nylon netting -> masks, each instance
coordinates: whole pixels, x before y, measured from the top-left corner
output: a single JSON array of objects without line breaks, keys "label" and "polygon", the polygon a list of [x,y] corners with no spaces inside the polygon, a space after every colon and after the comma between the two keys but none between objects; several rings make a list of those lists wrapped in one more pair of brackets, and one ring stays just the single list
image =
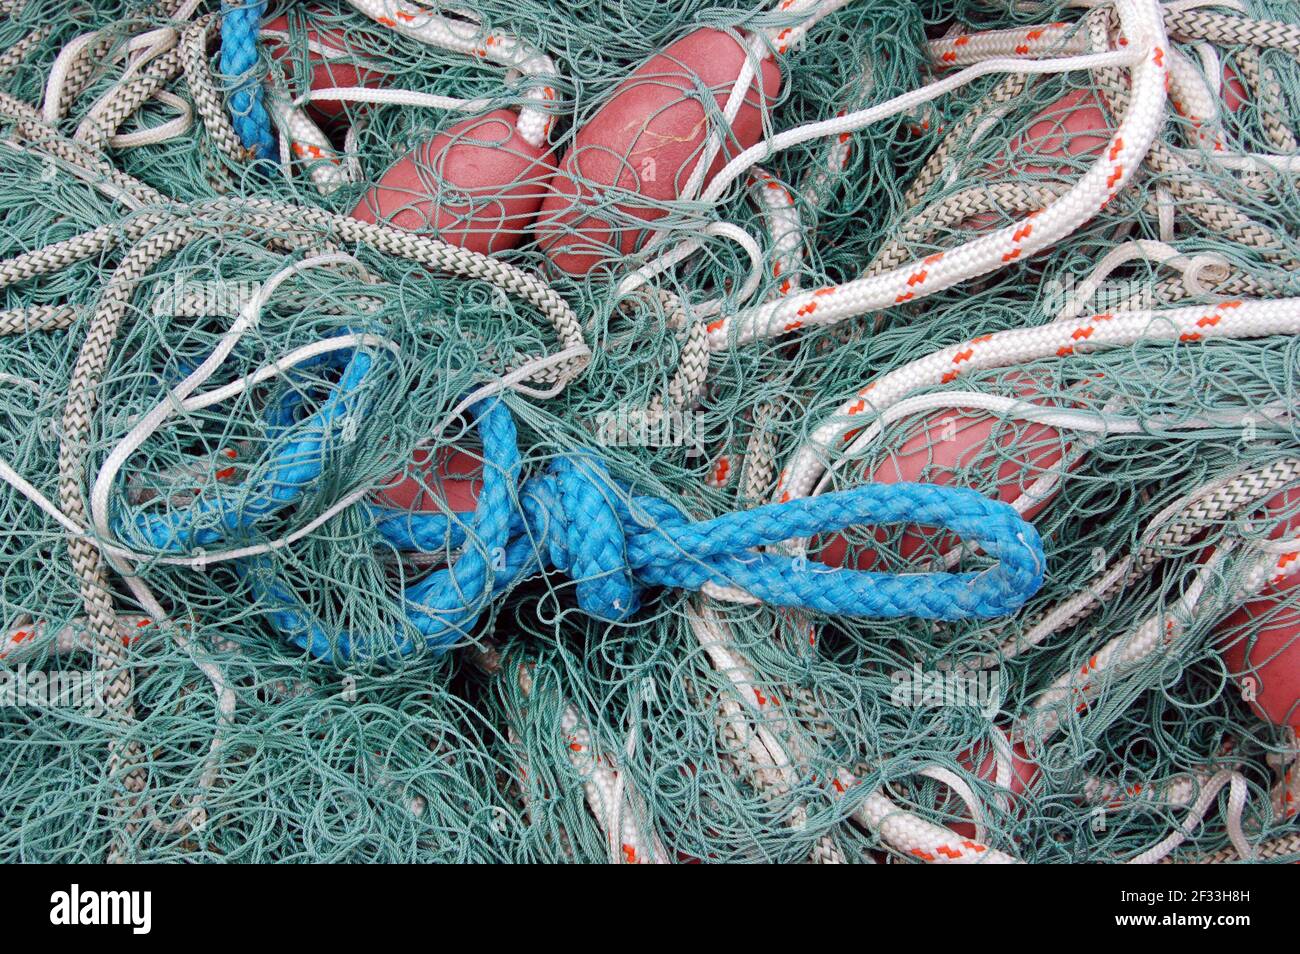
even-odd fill
[{"label": "nylon netting", "polygon": [[[253,86],[313,119],[323,140],[277,120],[273,155],[254,160],[230,120],[248,77],[223,74],[220,18],[229,6],[2,0],[0,22],[0,460],[0,661],[0,858],[18,861],[958,861],[1296,860],[1295,712],[1263,718],[1254,693],[1293,670],[1299,596],[1284,567],[1300,504],[1298,397],[1300,26],[1292,3],[1250,0],[1245,10],[1139,0],[1096,6],[945,0],[722,6],[699,2],[475,0],[438,12],[476,35],[515,37],[548,57],[554,71],[516,69],[410,38],[348,3],[279,4],[263,11]],[[802,472],[823,493],[908,481],[970,488],[1016,509],[1042,536],[1043,583],[1020,609],[995,619],[872,618],[756,603],[724,588],[647,587],[629,618],[611,622],[583,609],[582,574],[532,571],[502,593],[458,579],[460,615],[434,638],[406,596],[475,553],[491,579],[507,570],[470,511],[497,464],[478,415],[496,401],[514,418],[520,458],[506,495],[526,512],[520,480],[589,454],[611,472],[605,490],[633,511],[650,496],[699,521],[785,499]],[[700,27],[751,40],[780,68],[780,91],[761,105],[755,139],[881,105],[955,72],[987,31],[1014,31],[1002,56],[1032,59],[1123,53],[1129,16],[1163,16],[1171,77],[1155,133],[1115,192],[1043,250],[994,252],[992,266],[930,292],[925,283],[987,236],[1051,220],[1116,146],[1146,96],[1137,61],[977,76],[938,97],[772,152],[715,196],[677,170],[671,196],[628,214],[628,192],[575,172],[611,226],[595,269],[571,275],[552,264],[553,245],[592,235],[562,216],[485,255],[451,256],[436,235],[474,236],[476,198],[420,146],[466,116],[502,108],[546,117],[544,158],[520,181],[524,194],[546,195],[551,175],[580,132],[638,64]],[[795,574],[838,566],[900,573],[994,571],[989,554],[934,529],[862,525],[769,546]],[[916,268],[891,305],[746,336],[757,307]],[[308,112],[322,36],[332,62],[397,97]],[[396,228],[361,230],[351,215],[377,182],[414,149]],[[655,108],[698,102],[706,129],[727,129],[725,84]],[[411,547],[380,524],[447,512],[453,515]],[[54,690],[94,676],[97,704],[70,705]],[[1232,331],[1234,310],[1268,306],[1258,330]],[[428,94],[480,102],[464,114],[418,101]],[[916,370],[949,347],[960,375]],[[981,356],[1033,327],[1041,344]],[[517,517],[513,537],[559,530]],[[806,37],[785,47],[779,38],[812,16]]]}]

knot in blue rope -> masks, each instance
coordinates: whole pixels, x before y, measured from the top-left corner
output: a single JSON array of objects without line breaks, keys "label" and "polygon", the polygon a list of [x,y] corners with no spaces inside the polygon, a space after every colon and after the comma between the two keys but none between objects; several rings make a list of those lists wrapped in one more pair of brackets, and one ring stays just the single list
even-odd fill
[{"label": "knot in blue rope", "polygon": [[[641,592],[650,587],[698,590],[708,584],[740,588],[771,605],[856,617],[951,620],[997,617],[1016,611],[1042,584],[1045,561],[1039,534],[1010,507],[967,489],[919,484],[873,484],[697,521],[663,499],[637,493],[611,476],[602,461],[587,452],[558,458],[542,473],[524,481],[514,420],[504,403],[494,398],[475,407],[484,460],[481,489],[473,513],[414,512],[369,504],[380,537],[399,552],[460,550],[453,560],[405,589],[403,603],[408,626],[398,633],[350,633],[325,624],[281,578],[270,554],[235,564],[273,626],[288,639],[324,659],[410,654],[419,641],[439,651],[468,636],[493,599],[524,580],[554,569],[573,579],[578,606],[589,614],[608,621],[626,621],[639,609]],[[143,537],[164,552],[184,551],[236,536],[246,541],[262,522],[302,497],[321,475],[336,431],[365,409],[361,386],[374,367],[373,357],[359,350],[343,362],[337,385],[315,413],[301,416],[297,390],[267,409],[269,429],[282,442],[261,480],[240,497],[201,498],[186,508],[159,514],[134,511],[117,522],[120,529]],[[996,562],[980,572],[899,574],[836,568],[763,548],[862,525],[917,524],[949,530]]]},{"label": "knot in blue rope", "polygon": [[[408,551],[463,546],[459,558],[406,591],[409,618],[431,647],[443,648],[468,634],[491,598],[550,568],[573,578],[578,606],[589,614],[610,621],[626,621],[639,609],[641,591],[650,586],[700,590],[706,583],[740,587],[769,604],[847,616],[952,620],[997,617],[1017,610],[1041,585],[1045,561],[1038,533],[1010,507],[966,489],[917,484],[876,484],[697,521],[660,498],[635,494],[591,454],[570,455],[553,460],[546,472],[519,485],[520,463],[513,420],[504,404],[495,399],[477,409],[485,462],[482,488],[473,516],[417,513],[373,507],[379,531],[396,549]],[[997,564],[981,572],[897,574],[840,569],[758,548],[865,524],[920,524],[944,528],[981,547]],[[319,655],[357,655],[363,645],[349,633],[331,643],[323,629],[300,609],[278,616],[289,637]],[[283,596],[263,587],[262,598],[282,600]],[[398,639],[398,652],[413,647]]]},{"label": "knot in blue rope", "polygon": [[[644,528],[625,503],[626,491],[613,482],[604,466],[591,456],[562,457],[552,462],[547,475],[527,481],[522,494],[522,507],[530,538],[545,548],[546,563],[576,581],[577,604],[588,614],[612,621],[627,620],[639,607],[638,587],[629,562],[628,534]],[[687,522],[686,516],[664,504],[656,524],[662,528]]]}]

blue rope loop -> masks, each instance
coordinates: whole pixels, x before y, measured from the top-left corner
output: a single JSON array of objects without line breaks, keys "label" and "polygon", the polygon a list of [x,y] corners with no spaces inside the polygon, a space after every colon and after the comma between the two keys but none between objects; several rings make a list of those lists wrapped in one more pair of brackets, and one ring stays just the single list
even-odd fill
[{"label": "blue rope loop", "polygon": [[[593,616],[619,624],[635,615],[647,586],[697,590],[706,584],[741,587],[767,604],[844,616],[938,620],[993,619],[1018,610],[1042,585],[1045,562],[1040,534],[1012,508],[970,490],[917,483],[876,483],[697,521],[665,500],[636,493],[587,451],[554,459],[547,470],[524,481],[514,420],[503,401],[495,397],[472,407],[485,456],[481,490],[473,513],[423,513],[368,504],[379,536],[397,551],[430,551],[459,546],[459,556],[403,591],[407,620],[426,647],[441,651],[468,636],[491,601],[523,580],[554,570],[573,578],[578,607]],[[264,411],[269,431],[281,444],[251,493],[200,498],[184,509],[160,513],[146,507],[129,509],[115,523],[122,536],[141,538],[161,552],[185,552],[224,541],[254,539],[262,523],[298,501],[321,476],[339,430],[360,419],[368,408],[362,387],[377,363],[374,355],[358,349],[322,356],[320,362],[343,365],[338,379],[315,412],[298,420],[303,394],[291,389]],[[996,564],[977,573],[886,573],[829,567],[811,560],[757,550],[794,538],[809,538],[859,525],[915,524],[944,529],[981,548]],[[417,648],[411,634],[340,633],[327,627],[279,577],[275,560],[266,555],[237,562],[237,568],[277,631],[323,660],[407,655]]]},{"label": "blue rope loop", "polygon": [[[399,551],[430,550],[454,538],[468,543],[455,561],[405,591],[408,617],[429,648],[441,650],[468,636],[489,601],[524,580],[552,569],[573,578],[578,606],[591,616],[614,622],[629,620],[639,608],[641,592],[650,586],[698,590],[706,583],[741,587],[771,605],[859,617],[951,620],[999,617],[1015,611],[1041,586],[1045,561],[1039,534],[1010,507],[967,489],[918,484],[876,484],[697,521],[663,499],[635,494],[591,454],[558,457],[545,472],[518,485],[521,466],[513,417],[498,398],[475,408],[485,461],[482,492],[469,522],[445,514],[421,514],[373,506],[381,535]],[[900,574],[832,568],[812,561],[754,550],[789,539],[839,531],[858,524],[902,524],[938,526],[980,546],[998,564],[981,572]],[[273,622],[290,640],[325,659],[371,656],[382,647],[372,638],[346,633],[334,637],[279,581],[267,560],[251,578],[257,598],[274,605]],[[402,655],[415,648],[403,638],[381,645]]]},{"label": "blue rope loop", "polygon": [[[574,579],[577,604],[585,613],[610,622],[628,621],[638,610],[643,591],[652,586],[698,590],[706,583],[740,587],[771,605],[856,617],[952,620],[999,617],[1017,611],[1041,586],[1046,561],[1037,531],[1010,507],[968,489],[909,483],[868,485],[697,521],[663,499],[634,493],[589,452],[556,458],[545,471],[524,481],[514,419],[501,399],[492,398],[473,407],[484,456],[482,487],[473,514],[414,513],[368,503],[380,538],[403,553],[460,547],[457,558],[404,590],[403,600],[412,635],[339,632],[323,623],[282,579],[270,555],[240,561],[236,566],[273,626],[288,640],[324,660],[385,658],[415,651],[416,638],[439,652],[468,637],[491,601],[524,580],[555,570]],[[373,366],[373,357],[357,350],[319,410],[295,425],[295,391],[267,411],[268,421],[286,437],[265,478],[239,505],[204,499],[163,516],[134,514],[134,526],[163,551],[182,551],[234,535],[247,537],[261,519],[295,502],[322,473],[331,431],[365,408],[358,389]],[[979,547],[997,563],[981,572],[900,574],[829,567],[804,558],[761,552],[757,548],[863,525],[915,524],[944,529]]]},{"label": "blue rope loop", "polygon": [[220,72],[231,80],[232,87],[228,102],[232,123],[242,143],[257,159],[268,159],[274,155],[275,145],[270,118],[263,103],[259,56],[257,44],[261,19],[265,9],[265,0],[251,0],[235,5],[223,0],[221,28]]}]

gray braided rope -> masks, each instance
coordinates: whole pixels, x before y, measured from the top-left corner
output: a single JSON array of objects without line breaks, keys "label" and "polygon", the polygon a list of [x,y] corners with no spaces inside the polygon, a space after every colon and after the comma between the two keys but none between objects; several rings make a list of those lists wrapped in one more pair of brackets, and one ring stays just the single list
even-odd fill
[{"label": "gray braided rope", "polygon": [[[214,19],[206,23],[199,21],[187,28],[183,34],[179,46],[184,77],[204,129],[219,153],[239,165],[248,161],[254,156],[241,142],[228,116],[221,97],[212,81],[207,47],[220,22]],[[234,184],[230,172],[217,157],[209,161],[208,178],[218,192],[230,191]]]},{"label": "gray braided rope", "polygon": [[[83,140],[95,148],[102,149],[106,147],[107,141],[140,107],[179,75],[182,68],[182,54],[178,45],[153,60],[143,72],[117,88],[110,105],[97,115],[88,118],[79,131]],[[210,15],[207,20],[214,23],[216,19]]]},{"label": "gray braided rope", "polygon": [[1139,552],[1136,563],[1144,572],[1163,558],[1160,550],[1187,543],[1209,527],[1260,502],[1286,486],[1300,480],[1300,458],[1282,458],[1261,467],[1243,472],[1203,496],[1196,496],[1178,516],[1164,525],[1162,530],[1148,541]]},{"label": "gray braided rope", "polygon": [[776,477],[778,448],[775,428],[770,426],[781,416],[787,401],[761,403],[754,411],[753,422],[754,429],[749,438],[741,465],[740,497],[743,502],[755,504],[765,502]]},{"label": "gray braided rope", "polygon": [[[1292,862],[1300,860],[1300,832],[1276,838],[1254,846],[1256,862],[1263,861]],[[1189,861],[1181,861],[1169,856],[1161,859],[1158,864],[1226,864],[1244,861],[1234,847],[1228,847],[1209,855]]]},{"label": "gray braided rope", "polygon": [[[1187,544],[1207,529],[1271,496],[1283,488],[1300,480],[1300,458],[1287,457],[1240,473],[1216,485],[1212,489],[1189,500],[1186,506],[1160,527],[1157,533],[1146,540],[1134,556],[1128,572],[1108,585],[1102,583],[1112,568],[1104,570],[1082,588],[1090,600],[1058,624],[1059,630],[1075,625],[1092,614],[1103,602],[1148,574],[1154,566],[1164,560],[1169,549]],[[1029,623],[1030,629],[1048,615],[1050,610]]]},{"label": "gray braided rope", "polygon": [[1226,45],[1242,45],[1282,50],[1300,57],[1300,26],[1288,22],[1257,19],[1198,10],[1177,10],[1165,9],[1164,14],[1165,26],[1171,35],[1184,40],[1207,40]]},{"label": "gray braided rope", "polygon": [[21,40],[0,54],[0,78],[7,76],[18,68],[31,50],[40,44],[52,32],[52,28],[48,26],[39,26]]},{"label": "gray braided rope", "polygon": [[175,215],[169,211],[155,211],[138,215],[119,222],[109,223],[78,235],[0,262],[0,288],[26,280],[55,272],[92,257],[119,243],[135,241]]},{"label": "gray braided rope", "polygon": [[80,50],[67,70],[64,86],[64,94],[60,102],[58,112],[61,119],[67,115],[78,95],[86,89],[103,66],[112,50],[121,42],[121,35],[113,30],[103,30],[95,41]]},{"label": "gray braided rope", "polygon": [[[718,734],[722,749],[720,755],[731,761],[738,774],[747,780],[766,801],[770,802],[790,792],[786,774],[778,767],[759,763],[750,750],[749,728],[740,716],[743,708],[734,700],[727,700],[718,704]],[[806,687],[790,685],[784,688],[799,715],[805,719],[813,735],[824,741],[832,740],[837,734]],[[810,853],[809,862],[815,864],[847,864],[847,859],[835,840],[833,831],[825,831],[816,841]],[[806,808],[799,806],[795,812],[806,812]]]},{"label": "gray braided rope", "polygon": [[[99,253],[112,245],[142,237],[166,221],[187,218],[227,218],[232,225],[280,234],[316,231],[345,244],[356,244],[413,261],[449,275],[485,280],[533,305],[553,325],[562,348],[586,347],[580,322],[566,301],[541,278],[516,266],[434,239],[376,223],[365,223],[341,214],[260,198],[244,199],[219,199],[144,213],[119,223],[109,224],[0,263],[0,287],[48,273]],[[681,368],[669,396],[687,407],[698,394],[707,370],[707,344],[701,335],[691,334],[683,351]],[[551,384],[570,379],[586,365],[585,355],[535,372],[529,380]],[[675,296],[669,297],[677,314],[684,315]]]},{"label": "gray braided rope", "polygon": [[1254,248],[1264,257],[1288,268],[1294,268],[1298,264],[1293,254],[1287,250],[1287,242],[1272,229],[1258,222],[1223,199],[1201,179],[1196,177],[1190,165],[1176,155],[1169,147],[1157,141],[1148,153],[1146,164],[1152,171],[1164,176],[1171,193],[1180,200],[1180,207],[1206,227],[1237,243]]},{"label": "gray braided rope", "polygon": [[[1120,311],[1143,310],[1187,299],[1192,295],[1181,277],[1162,279],[1152,284],[1142,286],[1139,290],[1122,300],[1115,310]],[[1243,275],[1234,275],[1216,289],[1216,294],[1233,295],[1231,288],[1238,286],[1255,288],[1259,286],[1253,279]],[[1255,297],[1254,293],[1243,292],[1240,297]]]},{"label": "gray braided rope", "polygon": [[810,862],[814,864],[848,864],[847,860],[835,841],[833,835],[829,832],[825,832],[818,838],[810,857]]},{"label": "gray braided rope", "polygon": [[[197,236],[200,231],[193,224],[181,224],[146,238],[128,252],[105,287],[73,369],[63,416],[59,458],[59,502],[65,513],[80,525],[88,525],[84,483],[90,426],[98,401],[98,387],[111,354],[111,346],[137,286],[153,265]],[[117,634],[117,622],[101,552],[93,541],[77,534],[69,537],[68,547],[86,614],[96,666],[107,678],[103,699],[110,717],[123,724],[134,722],[133,678],[122,642]],[[143,753],[135,740],[123,746],[117,737],[110,741],[107,774],[110,781],[122,775],[127,794],[117,800],[118,814],[128,816],[121,833],[109,847],[109,861],[125,861],[139,828],[137,796],[144,790]]]},{"label": "gray braided rope", "polygon": [[13,121],[20,137],[37,149],[97,176],[119,193],[129,196],[141,205],[163,204],[168,201],[166,196],[137,179],[119,170],[85,144],[64,136],[57,130],[44,122],[32,106],[4,93],[0,93],[0,117]]},{"label": "gray braided rope", "polygon": [[[1194,295],[1181,276],[1163,279],[1151,285],[1146,285],[1120,302],[1115,311],[1138,311],[1186,300]],[[1265,298],[1282,296],[1281,288],[1267,279],[1244,272],[1234,271],[1221,282],[1216,283],[1211,291],[1213,295],[1229,298]]]},{"label": "gray braided rope", "polygon": [[[98,400],[96,392],[111,353],[111,344],[136,288],[153,266],[206,231],[191,221],[174,223],[165,231],[151,235],[128,252],[105,287],[75,364],[64,411],[59,457],[59,503],[66,514],[77,523],[87,525],[84,491],[84,467],[87,456],[86,439]],[[101,552],[93,540],[80,535],[69,535],[69,552],[87,617],[89,645],[98,669],[107,677],[102,696],[108,715],[125,728],[134,723],[133,679]],[[147,806],[140,797],[147,785],[144,752],[137,740],[113,738],[109,743],[105,773],[111,784],[120,777],[125,791],[114,800],[121,827],[108,846],[107,860],[114,864],[132,860],[133,846],[144,824]]]},{"label": "gray braided rope", "polygon": [[881,248],[863,273],[863,277],[874,276],[898,267],[915,259],[915,244],[927,241],[940,229],[956,227],[975,215],[993,213],[1025,214],[1043,209],[1059,196],[1059,191],[1045,184],[1006,182],[999,182],[967,188],[951,195],[932,206],[926,207],[902,224],[888,243]]},{"label": "gray braided rope", "polygon": [[680,298],[668,290],[660,288],[655,291],[668,317],[667,325],[671,330],[686,332],[678,360],[678,364],[662,395],[656,396],[647,407],[647,415],[653,420],[667,412],[690,409],[696,406],[704,391],[710,356],[706,330],[702,322],[692,320]]},{"label": "gray braided rope", "polygon": [[739,775],[746,780],[765,801],[770,802],[790,792],[789,786],[778,769],[770,765],[761,764],[750,750],[750,729],[740,720],[741,706],[733,698],[718,703],[718,731],[721,753],[730,759]]},{"label": "gray braided rope", "polygon": [[[238,213],[243,223],[273,230],[310,228],[326,232],[339,242],[359,244],[413,261],[449,275],[484,280],[529,303],[541,313],[553,327],[563,348],[586,348],[581,323],[567,302],[548,284],[538,276],[505,262],[435,239],[410,233],[387,225],[363,222],[342,214],[256,198],[226,203],[222,206]],[[529,379],[541,383],[555,383],[570,380],[586,366],[587,357],[581,356],[534,373]]]},{"label": "gray braided rope", "polygon": [[182,4],[183,0],[156,0],[140,10],[135,16],[102,31],[96,40],[79,51],[66,73],[64,85],[64,94],[60,104],[59,117],[66,116],[77,96],[87,88],[106,62],[109,54],[123,39],[124,27],[131,28],[153,17],[167,17]]},{"label": "gray braided rope", "polygon": [[180,45],[182,53],[182,69],[194,103],[208,133],[221,150],[233,160],[247,161],[253,155],[241,142],[228,117],[220,95],[213,82],[207,46],[219,28],[220,20],[204,18],[188,27],[183,34]]},{"label": "gray braided rope", "polygon": [[1277,151],[1288,154],[1296,152],[1300,147],[1293,132],[1282,118],[1284,111],[1280,95],[1280,82],[1275,71],[1265,64],[1255,48],[1249,46],[1238,53],[1236,63],[1243,81],[1251,91],[1253,97],[1258,104],[1258,114],[1268,140]]},{"label": "gray braided rope", "polygon": [[75,323],[77,316],[75,310],[69,305],[35,305],[10,310],[0,311],[0,336],[7,336],[32,332],[62,330]]},{"label": "gray braided rope", "polygon": [[[721,749],[718,756],[731,763],[736,774],[746,780],[764,800],[771,803],[791,790],[779,770],[759,763],[749,749],[748,741],[735,721],[741,707],[733,700],[719,706],[718,732]],[[809,864],[847,864],[847,859],[828,830],[818,837],[809,855]]]},{"label": "gray braided rope", "polygon": [[984,98],[959,119],[929,157],[905,193],[905,203],[909,209],[919,204],[925,194],[944,172],[949,155],[966,142],[968,136],[989,111],[1019,96],[1025,89],[1028,78],[1027,74],[1007,74],[986,94]]}]

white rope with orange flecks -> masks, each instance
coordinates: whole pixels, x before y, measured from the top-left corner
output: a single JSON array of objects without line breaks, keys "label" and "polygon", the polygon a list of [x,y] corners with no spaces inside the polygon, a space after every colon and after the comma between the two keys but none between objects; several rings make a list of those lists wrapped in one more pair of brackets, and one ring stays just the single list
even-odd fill
[{"label": "white rope with orange flecks", "polygon": [[1133,90],[1128,113],[1092,169],[1054,203],[1016,223],[957,247],[894,270],[840,285],[826,286],[745,310],[708,324],[710,347],[716,351],[814,326],[823,326],[911,302],[1030,256],[1059,242],[1102,210],[1127,184],[1148,151],[1163,122],[1167,60],[1164,35],[1154,0],[1136,4],[1120,0],[1121,19],[1125,27],[1127,44],[1144,50],[1142,59],[1133,68]]},{"label": "white rope with orange flecks", "polygon": [[987,334],[942,349],[899,368],[866,385],[812,433],[806,443],[796,451],[778,481],[778,501],[806,495],[827,478],[826,461],[837,455],[881,409],[923,388],[952,383],[972,371],[1000,368],[1053,357],[1066,360],[1075,355],[1125,346],[1146,340],[1189,344],[1214,339],[1238,339],[1300,334],[1300,298],[1266,301],[1231,301],[1169,309],[1095,314],[1077,320]]},{"label": "white rope with orange flecks", "polygon": [[518,72],[527,78],[528,86],[524,94],[529,103],[521,109],[517,126],[520,136],[531,145],[540,146],[545,142],[554,122],[553,108],[556,104],[558,71],[551,57],[521,39],[484,27],[479,23],[439,15],[405,0],[347,0],[355,9],[396,33],[429,45],[493,62]]},{"label": "white rope with orange flecks", "polygon": [[[610,860],[617,864],[665,863],[669,858],[657,835],[652,831],[646,832],[642,827],[649,816],[642,800],[628,779],[626,771],[619,768],[617,756],[596,750],[589,726],[571,703],[564,702],[560,718],[560,730],[565,738],[566,755],[582,782],[587,804],[596,822],[608,839]],[[530,666],[520,665],[517,672],[518,683],[526,697],[532,694],[534,682]],[[628,746],[634,746],[636,729],[634,725]]]}]

